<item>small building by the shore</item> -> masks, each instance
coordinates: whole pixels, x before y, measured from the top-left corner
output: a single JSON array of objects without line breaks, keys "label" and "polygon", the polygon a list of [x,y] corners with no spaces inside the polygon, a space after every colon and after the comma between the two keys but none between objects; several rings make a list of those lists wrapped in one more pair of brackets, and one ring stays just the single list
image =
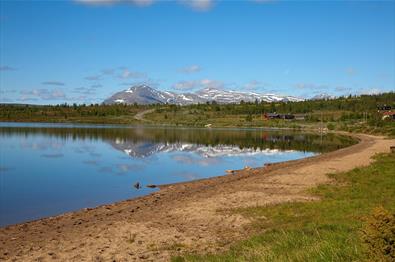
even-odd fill
[{"label": "small building by the shore", "polygon": [[295,115],[291,114],[286,114],[270,113],[267,113],[263,114],[263,119],[267,120],[274,119],[283,119],[290,120],[295,119]]},{"label": "small building by the shore", "polygon": [[386,111],[388,112],[383,112],[382,115],[382,120],[395,120],[395,111]]}]

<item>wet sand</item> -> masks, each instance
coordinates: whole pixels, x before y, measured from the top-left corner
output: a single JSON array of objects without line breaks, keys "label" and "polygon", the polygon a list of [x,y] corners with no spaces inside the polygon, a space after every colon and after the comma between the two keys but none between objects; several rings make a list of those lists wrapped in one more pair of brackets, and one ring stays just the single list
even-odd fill
[{"label": "wet sand", "polygon": [[225,249],[234,241],[247,237],[251,233],[250,220],[229,210],[242,207],[266,205],[292,201],[315,201],[314,197],[306,193],[306,189],[331,181],[326,174],[347,171],[357,167],[369,165],[376,153],[389,152],[395,141],[374,136],[364,135],[354,135],[361,140],[358,144],[336,151],[300,160],[291,161],[260,168],[240,170],[224,176],[178,184],[161,186],[161,190],[148,196],[90,209],[87,209],[16,225],[0,228],[0,261],[81,261],[168,261],[172,255],[186,251],[213,252]]}]

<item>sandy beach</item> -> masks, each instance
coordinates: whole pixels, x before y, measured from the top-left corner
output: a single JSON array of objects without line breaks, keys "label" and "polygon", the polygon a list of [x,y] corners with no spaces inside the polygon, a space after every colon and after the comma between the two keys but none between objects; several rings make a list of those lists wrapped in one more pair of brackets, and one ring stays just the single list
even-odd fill
[{"label": "sandy beach", "polygon": [[365,135],[355,135],[360,141],[357,145],[309,158],[281,163],[259,168],[239,170],[223,176],[191,182],[161,186],[159,191],[148,196],[97,207],[92,209],[86,209],[16,225],[0,228],[0,261],[7,261],[88,261],[168,261],[172,255],[184,252],[212,252],[226,249],[233,241],[242,239],[252,233],[251,221],[240,215],[230,211],[236,208],[268,205],[293,201],[313,201],[318,199],[306,193],[307,189],[323,183],[331,183],[326,174],[346,171],[371,164],[373,155],[383,152],[389,152],[391,146],[395,146],[395,140],[386,139],[382,137]]}]

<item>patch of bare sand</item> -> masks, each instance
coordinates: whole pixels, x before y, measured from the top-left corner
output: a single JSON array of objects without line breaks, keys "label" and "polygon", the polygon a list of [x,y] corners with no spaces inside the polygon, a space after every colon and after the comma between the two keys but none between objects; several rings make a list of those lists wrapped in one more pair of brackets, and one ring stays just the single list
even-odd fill
[{"label": "patch of bare sand", "polygon": [[227,247],[232,241],[245,237],[248,233],[249,220],[243,216],[229,212],[218,212],[222,210],[244,207],[268,205],[291,201],[307,201],[315,199],[305,193],[307,189],[321,183],[330,181],[326,174],[345,171],[370,164],[374,154],[389,151],[390,145],[395,145],[395,140],[387,140],[381,137],[359,135],[361,142],[354,146],[311,158],[278,164],[271,167],[239,171],[231,175],[187,183],[165,186],[159,192],[145,197],[100,207],[90,210],[83,210],[0,229],[0,261],[49,261],[55,259],[62,261],[168,261],[171,255],[179,253],[185,250],[199,252],[216,251]]}]

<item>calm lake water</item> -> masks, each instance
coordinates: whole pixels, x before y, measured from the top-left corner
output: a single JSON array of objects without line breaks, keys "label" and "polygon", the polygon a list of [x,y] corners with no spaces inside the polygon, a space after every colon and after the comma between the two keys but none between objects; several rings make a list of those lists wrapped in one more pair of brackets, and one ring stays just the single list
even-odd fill
[{"label": "calm lake water", "polygon": [[[320,153],[337,149],[354,143],[351,139],[344,136],[308,134],[290,132],[268,131],[257,129],[191,129],[152,127],[134,127],[50,124],[0,123],[0,226],[18,223],[88,207],[92,207],[148,194],[156,190],[147,188],[148,184],[166,184],[224,175],[226,169],[240,169],[246,166],[257,167],[263,164],[307,157]],[[132,186],[138,181],[143,187],[138,190]]]}]

